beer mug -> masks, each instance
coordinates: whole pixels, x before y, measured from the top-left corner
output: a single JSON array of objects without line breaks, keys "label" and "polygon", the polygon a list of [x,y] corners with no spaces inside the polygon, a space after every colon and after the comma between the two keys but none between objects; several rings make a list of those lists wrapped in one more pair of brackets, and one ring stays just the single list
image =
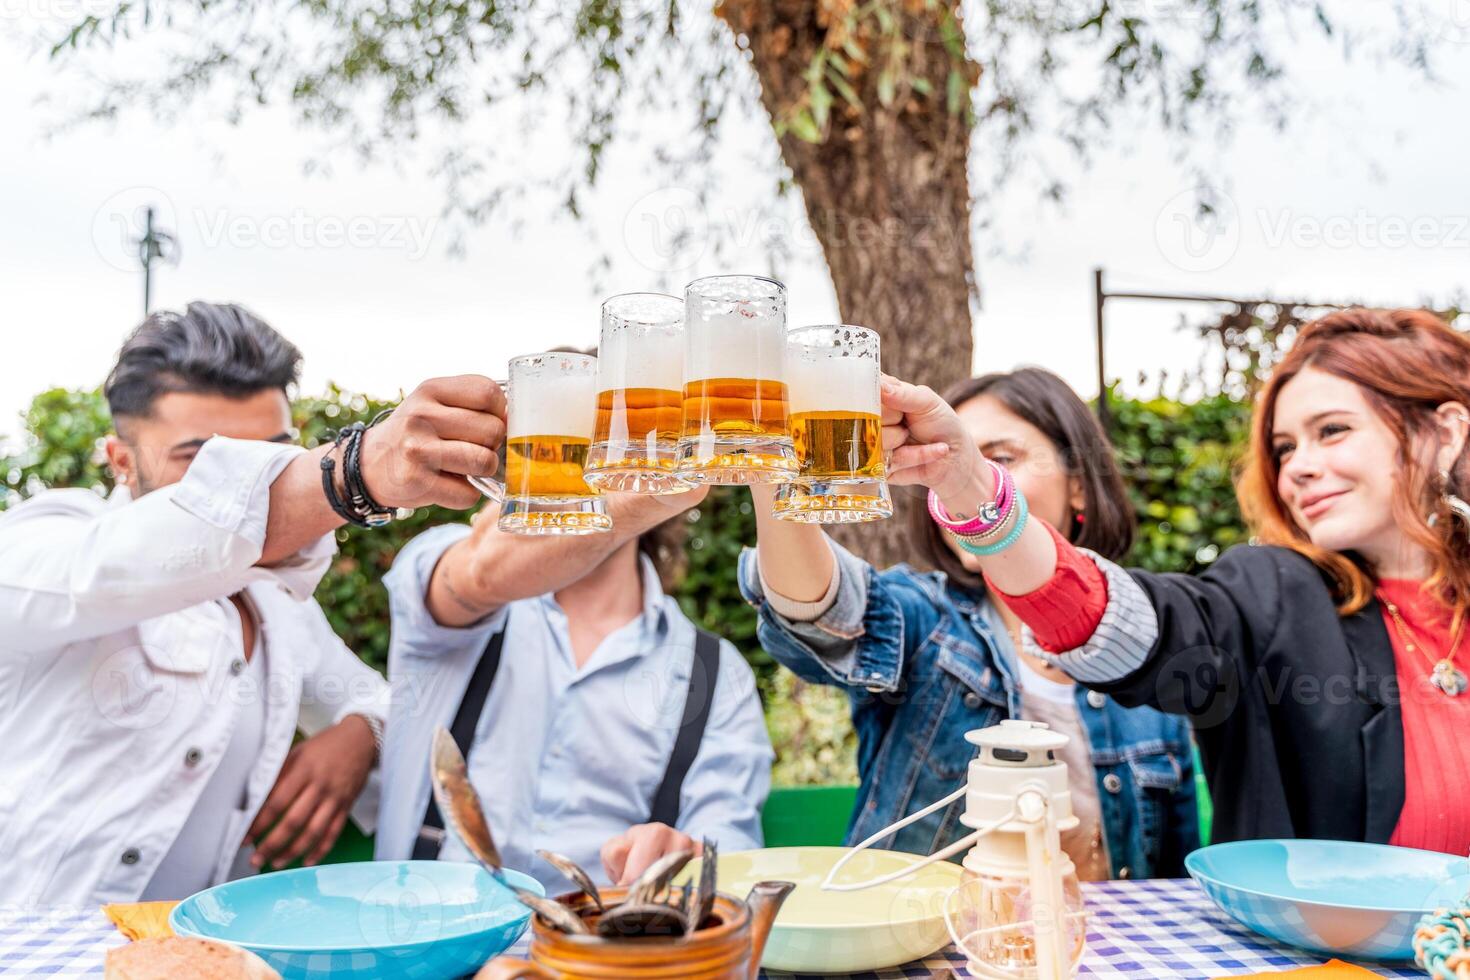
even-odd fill
[{"label": "beer mug", "polygon": [[798,480],[778,487],[773,513],[782,520],[810,523],[853,523],[879,520],[892,515],[892,504],[886,482],[881,432],[880,379],[880,338],[876,332],[860,326],[840,325],[803,327],[787,334],[786,367],[794,447],[800,468]]},{"label": "beer mug", "polygon": [[597,406],[595,431],[586,469],[586,480],[599,489],[654,494],[678,493],[688,490],[691,485],[674,475],[676,449],[681,427],[684,348],[684,302],[676,296],[652,293],[630,293],[609,298],[602,306],[597,381]]},{"label": "beer mug", "polygon": [[612,522],[599,491],[584,480],[584,472],[593,433],[596,404],[596,357],[573,353],[546,353],[516,357],[509,362],[509,379],[505,384],[508,408],[504,482],[473,476],[468,479],[487,496],[502,503],[498,526],[501,531],[524,534],[585,534],[611,530]]},{"label": "beer mug", "polygon": [[797,463],[791,437],[784,369],[786,287],[774,280],[752,276],[715,276],[690,282],[685,291],[685,351],[683,377],[682,429],[677,448],[676,474],[688,481],[709,484],[783,483],[796,477]]}]

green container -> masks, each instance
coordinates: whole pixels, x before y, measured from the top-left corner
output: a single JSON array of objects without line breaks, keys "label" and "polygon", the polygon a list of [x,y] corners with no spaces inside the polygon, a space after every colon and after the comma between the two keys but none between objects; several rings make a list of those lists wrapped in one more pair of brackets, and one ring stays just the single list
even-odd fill
[{"label": "green container", "polygon": [[811,846],[834,846],[843,845],[857,795],[857,785],[774,788],[771,792],[761,815],[766,847]]}]

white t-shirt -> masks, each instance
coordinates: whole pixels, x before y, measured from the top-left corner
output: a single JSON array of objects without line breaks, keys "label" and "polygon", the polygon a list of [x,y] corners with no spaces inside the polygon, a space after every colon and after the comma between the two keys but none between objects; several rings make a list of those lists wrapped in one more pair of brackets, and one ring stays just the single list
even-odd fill
[{"label": "white t-shirt", "polygon": [[1045,723],[1052,730],[1068,736],[1069,741],[1056,755],[1068,768],[1068,781],[1073,811],[1079,820],[1078,827],[1061,833],[1061,846],[1074,861],[1080,881],[1108,880],[1111,876],[1110,861],[1102,823],[1101,806],[1090,750],[1090,743],[1077,707],[1075,685],[1049,679],[1016,657],[1016,668],[1021,694],[1021,714],[1024,719]]},{"label": "white t-shirt", "polygon": [[[248,806],[247,784],[262,750],[266,733],[267,685],[263,632],[257,625],[252,652],[245,670],[232,679],[233,688],[225,703],[239,703],[239,716],[227,748],[179,833],[143,892],[142,901],[183,899],[218,882],[212,880],[215,856],[220,854],[235,814]],[[230,842],[238,848],[242,842]]]}]

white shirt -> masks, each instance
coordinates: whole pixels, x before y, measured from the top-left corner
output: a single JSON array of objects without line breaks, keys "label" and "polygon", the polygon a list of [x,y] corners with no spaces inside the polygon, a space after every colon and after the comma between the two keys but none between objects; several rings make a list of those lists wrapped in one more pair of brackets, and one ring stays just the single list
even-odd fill
[{"label": "white shirt", "polygon": [[265,687],[266,733],[245,786],[246,805],[235,812],[217,852],[197,855],[215,882],[228,876],[245,832],[275,780],[298,727],[312,735],[352,712],[384,717],[387,700],[385,681],[346,649],[311,596],[335,549],[330,534],[273,569],[255,566],[264,547],[270,484],[301,448],[215,437],[202,447],[182,481],[133,500],[122,490],[107,501],[82,488],[45,492],[0,516],[0,904],[85,905],[138,900],[185,824],[224,755],[245,709],[230,682],[246,669],[240,615],[227,597],[244,590],[272,656]]},{"label": "white shirt", "polygon": [[[1080,878],[1086,881],[1108,880],[1112,877],[1095,768],[1093,764],[1089,738],[1078,708],[1076,685],[1049,679],[1017,659],[1014,667],[1021,690],[1021,718],[1044,723],[1051,729],[1066,736],[1069,741],[1056,755],[1066,765],[1073,812],[1079,821],[1077,827],[1061,833],[1061,845],[1073,860]],[[1029,652],[1035,640],[1028,627],[1022,627]],[[1009,639],[1009,635],[1003,630],[998,635]]]},{"label": "white shirt", "polygon": [[246,670],[231,681],[231,694],[243,707],[227,747],[185,823],[142,894],[142,901],[179,900],[212,885],[212,869],[196,856],[218,854],[226,845],[236,811],[247,810],[249,781],[255,762],[263,750],[267,716],[267,700],[259,694],[266,690],[266,670],[262,632],[256,631]]},{"label": "white shirt", "polygon": [[[425,607],[425,593],[435,564],[450,545],[470,533],[468,526],[448,525],[425,532],[403,549],[388,577],[392,615],[389,669],[394,699],[383,757],[383,796],[376,854],[381,859],[405,859],[412,851],[429,798],[428,759],[434,728],[451,724],[474,667],[493,632],[506,629],[501,663],[476,729],[467,762],[506,866],[537,876],[553,895],[573,885],[533,853],[543,848],[569,856],[598,881],[604,881],[600,850],[605,841],[649,819],[653,798],[667,768],[688,696],[696,630],[673,598],[664,594],[651,561],[640,559],[644,603],[641,614],[607,636],[581,667],[576,666],[565,613],[551,594],[513,602],[470,628],[438,626]],[[727,852],[761,846],[760,811],[768,791],[773,756],[752,671],[732,644],[721,640],[718,675],[707,728],[682,787],[677,828],[697,839],[708,836]],[[438,856],[467,862],[471,856],[451,832]]]}]

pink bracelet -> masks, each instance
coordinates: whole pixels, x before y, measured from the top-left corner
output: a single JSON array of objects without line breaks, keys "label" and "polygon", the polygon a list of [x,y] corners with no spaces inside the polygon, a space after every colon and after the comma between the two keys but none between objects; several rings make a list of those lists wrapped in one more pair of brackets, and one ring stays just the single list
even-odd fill
[{"label": "pink bracelet", "polygon": [[995,502],[988,504],[981,504],[978,515],[964,521],[957,521],[946,512],[937,494],[931,490],[928,496],[928,503],[930,516],[942,529],[959,536],[972,536],[981,535],[1002,525],[1008,517],[1015,500],[1015,486],[1013,476],[1003,467],[987,458],[987,463],[991,466],[997,488]]}]

